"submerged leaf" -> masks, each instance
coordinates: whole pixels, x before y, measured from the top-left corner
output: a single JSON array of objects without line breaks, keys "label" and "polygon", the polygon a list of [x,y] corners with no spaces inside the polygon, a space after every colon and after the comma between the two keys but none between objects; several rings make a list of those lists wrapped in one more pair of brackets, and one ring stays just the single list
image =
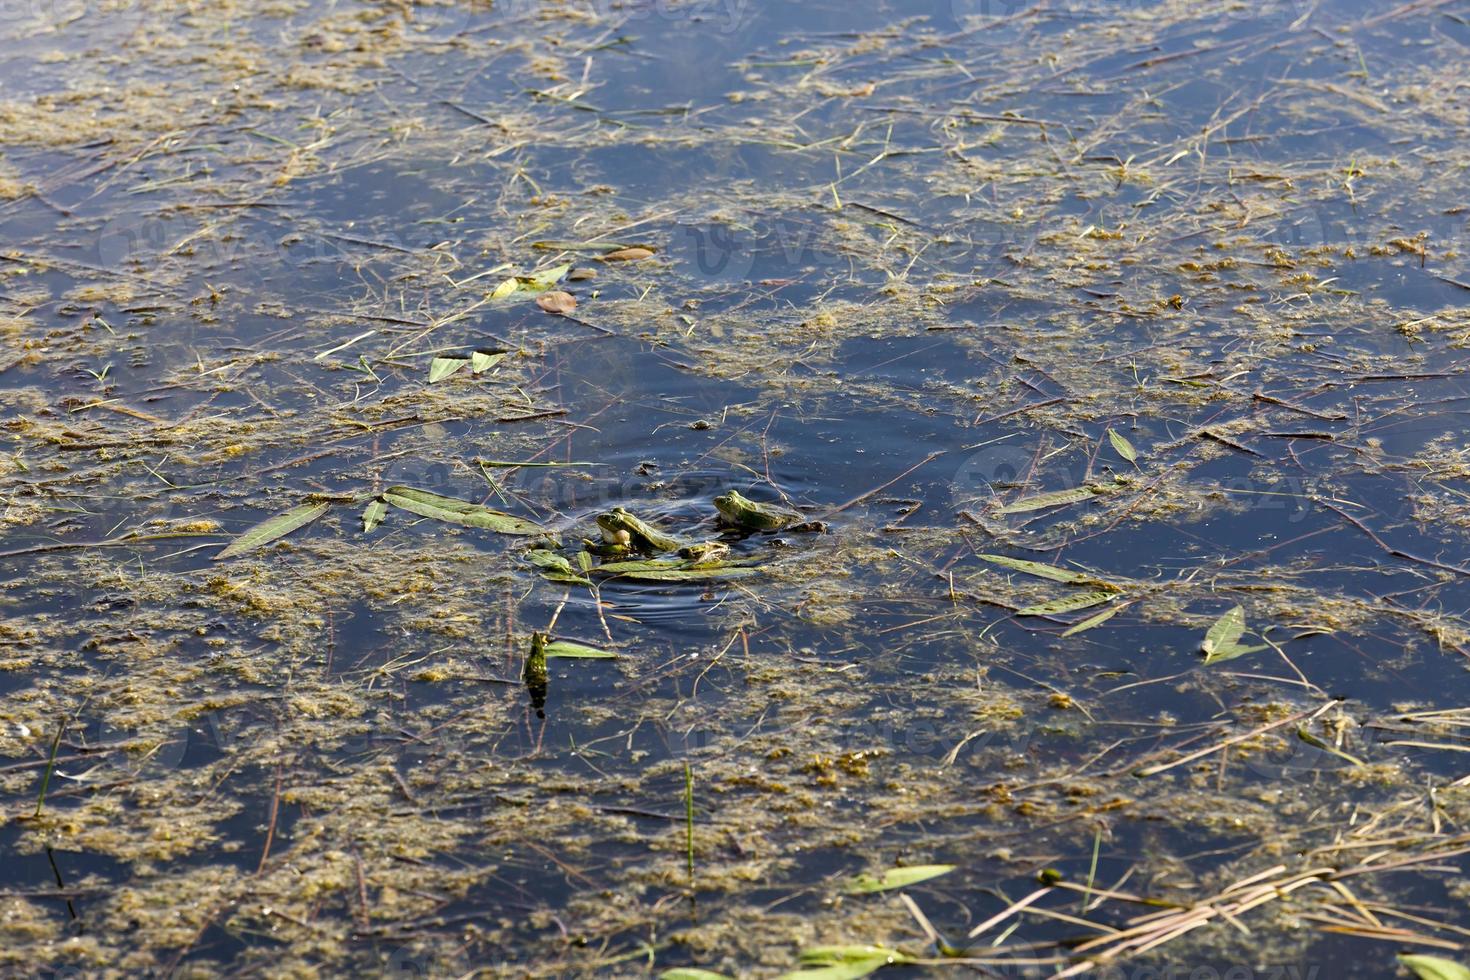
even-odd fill
[{"label": "submerged leaf", "polygon": [[436,356],[431,360],[428,378],[429,384],[434,384],[451,376],[470,363],[470,359],[460,356]]},{"label": "submerged leaf", "polygon": [[1102,625],[1129,605],[1125,603],[1114,606],[1077,623],[1063,632],[1060,637],[1069,637]]},{"label": "submerged leaf", "polygon": [[381,497],[376,497],[369,502],[363,512],[362,517],[363,533],[371,533],[387,513],[388,505]]},{"label": "submerged leaf", "polygon": [[1470,980],[1470,969],[1454,961],[1441,957],[1424,954],[1402,954],[1397,957],[1399,963],[1413,972],[1419,980]]},{"label": "submerged leaf", "polygon": [[1124,437],[1111,429],[1106,431],[1112,446],[1119,456],[1130,463],[1136,463],[1137,453],[1131,443]]},{"label": "submerged leaf", "polygon": [[539,307],[549,313],[564,315],[569,313],[576,308],[577,302],[571,294],[560,290],[553,290],[537,297],[536,302]]},{"label": "submerged leaf", "polygon": [[329,503],[312,503],[299,505],[256,524],[239,535],[227,546],[214,556],[214,561],[236,556],[255,549],[278,539],[316,520],[330,508]]},{"label": "submerged leaf", "polygon": [[1085,592],[1060,597],[1041,603],[1027,606],[1017,611],[1016,615],[1031,616],[1049,616],[1088,608],[1115,599],[1116,593],[1110,592]]},{"label": "submerged leaf", "polygon": [[899,867],[886,870],[880,875],[862,873],[848,880],[844,887],[844,891],[849,894],[862,894],[878,892],[905,887],[949,873],[955,869],[956,865],[937,864]]},{"label": "submerged leaf", "polygon": [[1010,514],[1027,512],[1066,505],[1091,499],[1102,491],[1084,486],[1024,497],[1000,508],[999,513]]},{"label": "submerged leaf", "polygon": [[549,533],[537,524],[484,506],[419,489],[396,485],[385,491],[382,497],[387,503],[423,517],[514,535],[537,535]]},{"label": "submerged leaf", "polygon": [[978,556],[987,561],[1019,572],[1060,582],[1075,584],[1084,584],[1097,583],[1097,579],[1093,576],[1084,573],[1036,562],[992,554],[982,554]]},{"label": "submerged leaf", "polygon": [[571,641],[557,640],[545,644],[545,657],[550,658],[559,658],[610,659],[619,656],[615,653],[588,646]]},{"label": "submerged leaf", "polygon": [[508,355],[505,351],[490,352],[474,351],[470,357],[471,368],[473,373],[478,374],[490,369],[499,363]]}]

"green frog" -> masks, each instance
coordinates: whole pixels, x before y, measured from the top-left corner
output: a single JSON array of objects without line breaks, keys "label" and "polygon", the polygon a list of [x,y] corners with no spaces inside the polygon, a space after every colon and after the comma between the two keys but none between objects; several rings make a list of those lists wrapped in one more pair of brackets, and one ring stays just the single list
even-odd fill
[{"label": "green frog", "polygon": [[779,530],[801,520],[801,515],[789,510],[771,505],[758,503],[745,497],[734,489],[714,498],[714,504],[723,522],[740,529],[758,531]]},{"label": "green frog", "polygon": [[596,516],[596,522],[602,531],[605,545],[616,547],[621,545],[638,551],[657,554],[677,550],[687,545],[684,541],[663,533],[621,507],[615,507],[610,511]]}]

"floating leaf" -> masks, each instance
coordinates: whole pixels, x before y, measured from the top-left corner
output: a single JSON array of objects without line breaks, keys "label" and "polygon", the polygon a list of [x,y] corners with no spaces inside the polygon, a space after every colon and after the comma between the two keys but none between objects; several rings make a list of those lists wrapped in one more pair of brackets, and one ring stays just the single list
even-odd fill
[{"label": "floating leaf", "polygon": [[454,374],[470,363],[470,359],[459,356],[436,356],[431,360],[428,378],[429,383],[433,384],[443,380]]},{"label": "floating leaf", "polygon": [[571,294],[560,290],[554,290],[543,294],[537,297],[536,302],[539,307],[549,313],[564,315],[569,313],[576,308],[577,302]]},{"label": "floating leaf", "polygon": [[545,644],[545,657],[550,658],[559,658],[609,659],[618,657],[616,653],[588,646],[571,641],[557,640]]},{"label": "floating leaf", "polygon": [[877,876],[865,873],[848,880],[843,890],[849,894],[862,894],[878,892],[905,887],[949,873],[955,869],[955,865],[937,864],[900,867],[890,869]]},{"label": "floating leaf", "polygon": [[655,254],[653,250],[642,246],[632,246],[609,252],[602,256],[603,261],[613,262],[618,261],[636,261],[651,257]]},{"label": "floating leaf", "polygon": [[571,573],[572,568],[567,558],[555,552],[544,549],[535,549],[525,553],[525,558],[530,562],[539,567],[553,569]]},{"label": "floating leaf", "polygon": [[521,280],[522,285],[536,291],[547,290],[562,280],[572,269],[572,263],[565,263],[535,273],[527,279]]},{"label": "floating leaf", "polygon": [[1026,616],[1050,616],[1091,607],[1115,599],[1116,593],[1110,592],[1085,592],[1061,597],[1038,604],[1027,606],[1017,611],[1017,615]]},{"label": "floating leaf", "polygon": [[582,572],[586,573],[590,571],[593,564],[592,557],[586,550],[577,552],[578,562]]},{"label": "floating leaf", "polygon": [[537,524],[484,506],[419,489],[396,485],[385,491],[382,497],[387,503],[423,517],[514,535],[539,535],[549,533]]},{"label": "floating leaf", "polygon": [[380,496],[372,499],[367,505],[362,514],[363,533],[371,533],[387,513],[388,505]]},{"label": "floating leaf", "polygon": [[491,293],[491,299],[498,300],[503,299],[515,293],[520,286],[519,280],[513,277],[499,284]]},{"label": "floating leaf", "polygon": [[888,965],[912,963],[915,959],[895,949],[873,945],[816,947],[802,952],[803,969],[783,975],[779,980],[858,980]]},{"label": "floating leaf", "polygon": [[989,562],[1027,574],[1069,584],[1088,584],[1098,582],[1095,577],[1084,573],[1036,562],[999,555],[989,554],[982,554],[978,556]]},{"label": "floating leaf", "polygon": [[552,570],[550,571],[543,571],[541,576],[544,580],[560,584],[567,584],[592,586],[591,580],[581,575]]},{"label": "floating leaf", "polygon": [[1454,961],[1441,957],[1423,954],[1402,954],[1397,956],[1398,962],[1413,972],[1419,980],[1470,980],[1470,969]]},{"label": "floating leaf", "polygon": [[1242,606],[1236,605],[1224,614],[1211,626],[1201,644],[1201,649],[1208,658],[1224,648],[1235,646],[1245,631],[1245,615]]},{"label": "floating leaf", "polygon": [[215,561],[243,554],[276,540],[316,520],[330,508],[329,503],[312,503],[299,505],[256,524],[240,534],[227,546],[214,556]]},{"label": "floating leaf", "polygon": [[1119,604],[1092,616],[1074,625],[1062,633],[1061,637],[1069,637],[1091,629],[1101,625],[1126,608],[1128,604]]},{"label": "floating leaf", "polygon": [[1067,505],[1091,499],[1100,492],[1095,488],[1083,486],[1069,489],[1050,492],[1021,498],[1001,508],[998,513],[1005,514],[1021,513]]},{"label": "floating leaf", "polygon": [[700,566],[695,567],[660,570],[634,571],[619,573],[619,577],[645,581],[666,581],[673,582],[719,580],[729,580],[749,577],[758,574],[758,569],[750,567],[730,566]]},{"label": "floating leaf", "polygon": [[1136,463],[1137,453],[1131,443],[1124,437],[1111,429],[1106,431],[1112,446],[1118,455],[1130,463]]},{"label": "floating leaf", "polygon": [[1266,645],[1245,645],[1233,643],[1213,649],[1205,655],[1204,664],[1209,665],[1220,662],[1230,660],[1243,655],[1267,649]]},{"label": "floating leaf", "polygon": [[729,976],[697,968],[675,968],[664,971],[658,975],[658,980],[731,980]]},{"label": "floating leaf", "polygon": [[490,352],[474,351],[470,357],[471,368],[473,373],[478,374],[490,369],[499,363],[507,356],[507,352]]},{"label": "floating leaf", "polygon": [[545,251],[615,251],[619,248],[629,248],[621,241],[533,241],[530,247]]}]

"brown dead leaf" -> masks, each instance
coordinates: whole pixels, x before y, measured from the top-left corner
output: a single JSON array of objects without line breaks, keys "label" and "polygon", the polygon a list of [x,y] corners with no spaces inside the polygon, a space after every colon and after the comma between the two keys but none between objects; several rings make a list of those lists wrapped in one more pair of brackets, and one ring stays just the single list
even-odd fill
[{"label": "brown dead leaf", "polygon": [[577,303],[574,297],[565,291],[554,290],[540,294],[536,299],[537,305],[546,312],[565,315],[576,309]]},{"label": "brown dead leaf", "polygon": [[648,258],[655,254],[653,250],[638,245],[612,251],[602,256],[602,260],[607,262],[618,261],[635,261]]}]

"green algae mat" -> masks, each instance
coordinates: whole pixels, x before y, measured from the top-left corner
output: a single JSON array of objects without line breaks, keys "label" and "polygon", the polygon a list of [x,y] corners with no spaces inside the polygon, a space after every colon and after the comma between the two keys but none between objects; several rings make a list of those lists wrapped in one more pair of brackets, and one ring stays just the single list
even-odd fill
[{"label": "green algae mat", "polygon": [[1470,382],[1470,1],[885,0],[783,4],[738,0],[458,0],[454,2],[61,0],[11,4],[0,24],[0,975],[22,977],[921,977],[1464,978],[1470,959]]}]

